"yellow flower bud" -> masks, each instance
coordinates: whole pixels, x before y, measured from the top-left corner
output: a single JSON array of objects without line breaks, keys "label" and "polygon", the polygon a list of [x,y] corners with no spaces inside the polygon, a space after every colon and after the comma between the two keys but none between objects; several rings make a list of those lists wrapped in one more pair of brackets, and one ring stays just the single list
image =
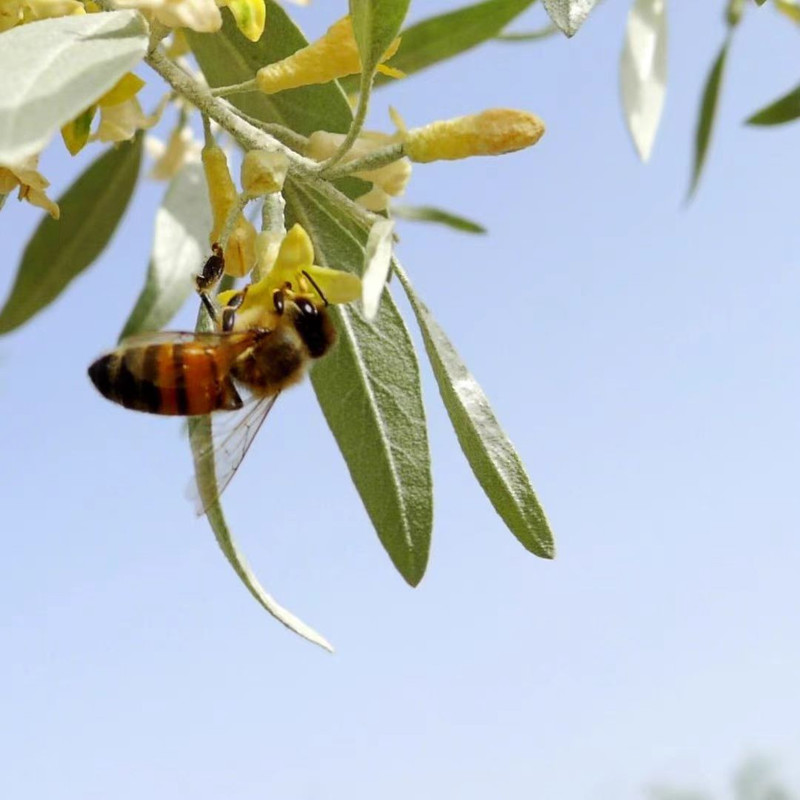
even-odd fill
[{"label": "yellow flower bud", "polygon": [[[208,187],[213,224],[209,239],[211,245],[219,240],[228,217],[238,200],[238,196],[228,168],[227,159],[223,150],[215,145],[203,147],[201,157]],[[241,277],[247,274],[255,264],[255,247],[256,231],[252,224],[240,212],[224,251],[226,274]]]},{"label": "yellow flower bud", "polygon": [[256,197],[282,190],[289,164],[287,156],[281,152],[261,150],[253,150],[247,152],[243,160],[241,170],[241,183],[243,191],[251,197]]},{"label": "yellow flower bud", "polygon": [[[263,92],[270,94],[306,85],[325,83],[348,75],[360,73],[362,67],[350,16],[346,16],[331,26],[321,38],[282,60],[261,68],[256,75],[257,86]],[[396,38],[383,55],[382,61],[391,58],[399,46],[400,40]]]},{"label": "yellow flower bud", "polygon": [[511,109],[491,109],[477,114],[436,122],[404,132],[404,148],[411,161],[422,162],[459,159],[479,155],[497,155],[522,149],[535,144],[545,132],[544,124],[535,114]]}]

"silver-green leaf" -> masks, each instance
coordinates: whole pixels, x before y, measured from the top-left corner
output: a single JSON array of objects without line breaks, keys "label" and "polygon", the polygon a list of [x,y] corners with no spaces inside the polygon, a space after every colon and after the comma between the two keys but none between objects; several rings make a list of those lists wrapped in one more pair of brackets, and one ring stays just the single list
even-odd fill
[{"label": "silver-green leaf", "polygon": [[[429,554],[432,524],[432,487],[428,439],[416,353],[407,328],[389,293],[385,291],[375,320],[369,323],[354,303],[331,312],[340,337],[335,349],[314,365],[311,375],[317,397],[379,538],[399,572],[409,584],[416,585],[423,577]],[[341,208],[311,189],[288,181],[286,191],[288,223],[300,222],[313,240],[317,263],[359,273],[364,262],[367,231],[345,215]]]},{"label": "silver-green leaf", "polygon": [[462,449],[478,481],[494,507],[511,531],[526,549],[543,558],[553,558],[555,554],[553,536],[544,513],[537,499],[525,469],[514,447],[500,426],[481,387],[467,369],[450,341],[413,289],[407,276],[396,263],[394,269],[405,290],[420,326],[426,350],[446,409]]},{"label": "silver-green leaf", "polygon": [[162,328],[175,314],[194,290],[193,276],[199,272],[208,249],[208,236],[212,223],[206,182],[201,164],[191,163],[184,166],[172,180],[155,218],[153,248],[144,287],[120,335],[120,339],[144,331],[153,331]]},{"label": "silver-green leaf", "polygon": [[190,441],[197,472],[197,485],[205,508],[205,512],[219,546],[228,561],[247,589],[269,614],[288,628],[309,641],[331,652],[333,648],[327,640],[278,603],[262,586],[238,549],[228,526],[218,499],[207,498],[203,493],[214,492],[216,480],[214,475],[202,474],[203,470],[213,471],[213,461],[206,458],[199,458],[199,454],[206,452],[211,444],[211,420],[209,416],[188,418],[188,425]]},{"label": "silver-green leaf", "polygon": [[692,197],[696,190],[704,167],[712,134],[730,41],[730,37],[726,37],[708,75],[702,96],[695,133],[694,160],[691,181],[688,193],[688,198]]},{"label": "silver-green leaf", "polygon": [[444,225],[462,232],[481,234],[486,233],[486,228],[478,223],[448,211],[430,206],[417,206],[392,204],[391,213],[393,217],[409,220],[435,223]]},{"label": "silver-green leaf", "polygon": [[58,221],[46,216],[35,232],[24,252],[11,293],[0,313],[0,333],[11,331],[25,322],[60,295],[70,282],[93,263],[111,239],[128,205],[138,178],[143,138],[138,135],[134,140],[109,149],[84,172],[58,201],[61,214]]},{"label": "silver-green leaf", "polygon": [[397,36],[408,9],[410,0],[349,0],[349,7],[353,25],[353,30],[361,59],[362,71],[366,76],[371,77],[385,53]]},{"label": "silver-green leaf", "polygon": [[16,27],[2,34],[0,49],[0,163],[12,164],[42,150],[53,134],[97,100],[145,56],[148,40],[148,27],[142,15],[134,9],[85,15],[60,17],[38,21]]},{"label": "silver-green leaf", "polygon": [[[401,44],[397,53],[391,60],[391,66],[409,75],[457,55],[495,37],[516,17],[532,5],[535,0],[488,0],[422,20],[401,32]],[[358,77],[345,79],[341,83],[349,90],[358,87]],[[378,74],[375,78],[375,85],[380,85],[394,79]]]},{"label": "silver-green leaf", "polygon": [[639,156],[644,163],[649,159],[662,114],[666,90],[667,70],[667,33],[666,0],[636,0],[629,12],[624,43],[620,63],[620,77],[621,97],[625,120]]},{"label": "silver-green leaf", "polygon": [[563,33],[571,38],[583,24],[598,0],[544,0],[544,5],[550,17]]},{"label": "silver-green leaf", "polygon": [[800,85],[793,90],[761,109],[746,120],[747,125],[768,126],[782,124],[793,121],[800,118]]}]

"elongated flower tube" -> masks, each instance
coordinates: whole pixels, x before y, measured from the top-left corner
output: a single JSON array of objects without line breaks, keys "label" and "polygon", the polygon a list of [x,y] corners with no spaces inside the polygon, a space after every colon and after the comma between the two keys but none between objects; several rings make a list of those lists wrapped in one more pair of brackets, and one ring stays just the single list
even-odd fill
[{"label": "elongated flower tube", "polygon": [[[261,91],[270,94],[306,85],[326,83],[345,76],[359,73],[362,67],[350,16],[346,16],[332,25],[322,37],[286,58],[262,68],[256,74],[256,84]],[[383,54],[382,61],[389,59],[396,52],[400,42],[398,37]],[[377,70],[396,76],[397,72],[381,64]]]},{"label": "elongated flower tube", "polygon": [[[210,245],[218,242],[228,218],[238,201],[238,195],[229,170],[226,156],[223,150],[215,145],[203,147],[201,157],[207,182],[212,213],[213,225],[209,238]],[[225,272],[236,277],[241,277],[247,274],[255,264],[255,249],[256,229],[240,212],[237,217],[224,250],[225,264]]]},{"label": "elongated flower tube", "polygon": [[535,144],[545,132],[545,126],[541,119],[532,113],[518,110],[501,108],[487,110],[480,113],[431,123],[422,127],[405,130],[402,121],[396,113],[392,115],[402,134],[405,153],[413,162],[429,162],[439,160],[454,160],[474,156],[497,155],[520,150]]}]

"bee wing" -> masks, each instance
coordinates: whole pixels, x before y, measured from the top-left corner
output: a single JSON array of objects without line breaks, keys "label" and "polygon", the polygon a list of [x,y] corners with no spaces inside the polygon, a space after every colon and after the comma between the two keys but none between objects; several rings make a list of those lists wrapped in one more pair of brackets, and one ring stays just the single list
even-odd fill
[{"label": "bee wing", "polygon": [[255,335],[254,329],[240,332],[198,332],[176,331],[163,331],[147,332],[126,337],[119,344],[119,348],[144,348],[152,345],[175,344],[190,344],[195,343],[199,346],[229,347],[250,346]]},{"label": "bee wing", "polygon": [[[211,442],[195,456],[195,476],[188,488],[198,516],[202,516],[211,504],[219,498],[230,482],[280,393],[269,396],[251,395],[240,410],[232,414],[215,414],[212,418],[212,431]],[[217,421],[224,416],[224,420]]]}]

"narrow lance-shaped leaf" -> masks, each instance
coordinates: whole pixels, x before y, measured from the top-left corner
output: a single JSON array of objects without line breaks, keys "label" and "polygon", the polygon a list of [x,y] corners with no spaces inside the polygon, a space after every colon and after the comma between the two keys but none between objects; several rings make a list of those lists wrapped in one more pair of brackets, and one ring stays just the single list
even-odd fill
[{"label": "narrow lance-shaped leaf", "polygon": [[[333,648],[327,640],[278,603],[262,586],[238,549],[225,519],[221,505],[215,491],[216,481],[213,459],[201,458],[200,454],[207,452],[211,444],[211,418],[207,416],[188,418],[190,444],[195,461],[197,487],[208,519],[220,549],[244,585],[267,612],[289,629],[311,642],[331,652]],[[197,330],[211,330],[207,315],[201,314]],[[212,493],[212,497],[207,497],[206,493]]]},{"label": "narrow lance-shaped leaf", "polygon": [[5,333],[21,325],[59,296],[71,281],[92,264],[109,242],[130,201],[138,177],[143,137],[137,136],[134,140],[110,149],[98,159],[84,172],[58,201],[61,213],[59,222],[45,216],[25,249],[11,293],[0,313],[0,333]]},{"label": "narrow lance-shaped leaf", "polygon": [[155,218],[153,249],[144,286],[119,338],[133,335],[139,332],[157,330],[163,327],[175,314],[194,290],[193,278],[201,267],[208,250],[208,236],[212,223],[207,188],[200,164],[186,164],[172,180]]},{"label": "narrow lance-shaped leaf", "polygon": [[3,33],[0,49],[0,163],[14,163],[42,150],[52,135],[96,101],[144,57],[148,40],[148,28],[141,14],[131,10],[46,19],[19,26]]},{"label": "narrow lance-shaped leaf", "polygon": [[353,25],[353,30],[359,51],[363,73],[370,79],[381,60],[384,54],[397,36],[407,12],[410,0],[350,0],[349,7]]},{"label": "narrow lance-shaped leaf", "polygon": [[730,43],[730,37],[726,37],[708,75],[702,96],[695,133],[694,161],[691,182],[687,198],[691,198],[696,190],[706,159],[714,124],[725,65]]},{"label": "narrow lance-shaped leaf", "polygon": [[[332,352],[316,363],[310,375],[321,407],[380,540],[403,578],[413,586],[421,580],[427,564],[432,526],[432,488],[428,440],[416,354],[407,329],[390,295],[385,291],[374,323],[368,322],[354,303],[332,311],[340,339]],[[311,189],[287,181],[286,191],[288,224],[299,221],[313,239],[316,263],[359,273],[364,262],[367,233],[343,213],[341,209]]]},{"label": "narrow lance-shaped leaf", "polygon": [[549,24],[540,28],[529,31],[511,31],[498,34],[495,38],[496,41],[510,43],[522,43],[542,40],[550,37],[559,32],[559,28],[553,24]]},{"label": "narrow lance-shaped leaf", "polygon": [[362,302],[364,315],[366,319],[371,321],[376,317],[379,306],[391,265],[394,223],[390,220],[382,219],[375,223],[370,230],[365,250],[365,266],[362,281]]},{"label": "narrow lance-shaped leaf", "polygon": [[429,206],[393,205],[391,207],[392,216],[403,219],[441,224],[462,232],[481,234],[486,233],[486,228],[479,224],[464,217],[445,210]]},{"label": "narrow lance-shaped leaf", "polygon": [[569,37],[573,36],[583,24],[598,0],[544,0],[545,7],[553,22]]},{"label": "narrow lance-shaped leaf", "polygon": [[662,114],[666,89],[667,71],[667,25],[665,0],[635,0],[629,13],[624,43],[620,63],[620,78],[621,96],[625,120],[639,156],[644,163],[649,159]]},{"label": "narrow lance-shaped leaf", "polygon": [[[391,61],[391,66],[409,75],[457,55],[495,37],[516,17],[528,8],[536,0],[489,0],[423,20],[402,31],[400,48]],[[340,81],[348,91],[358,88],[358,77]],[[392,79],[379,74],[375,78],[376,87]]]},{"label": "narrow lance-shaped leaf", "polygon": [[452,344],[414,291],[404,271],[395,265],[396,272],[410,301],[420,327],[428,356],[446,409],[462,449],[480,485],[505,523],[526,549],[543,558],[553,558],[555,554],[553,537],[544,513],[536,497],[525,469],[516,451],[497,421],[486,396],[477,382],[464,365]]},{"label": "narrow lance-shaped leaf", "polygon": [[800,84],[791,91],[777,100],[761,109],[746,120],[746,124],[762,126],[768,126],[781,124],[793,121],[800,117]]}]

